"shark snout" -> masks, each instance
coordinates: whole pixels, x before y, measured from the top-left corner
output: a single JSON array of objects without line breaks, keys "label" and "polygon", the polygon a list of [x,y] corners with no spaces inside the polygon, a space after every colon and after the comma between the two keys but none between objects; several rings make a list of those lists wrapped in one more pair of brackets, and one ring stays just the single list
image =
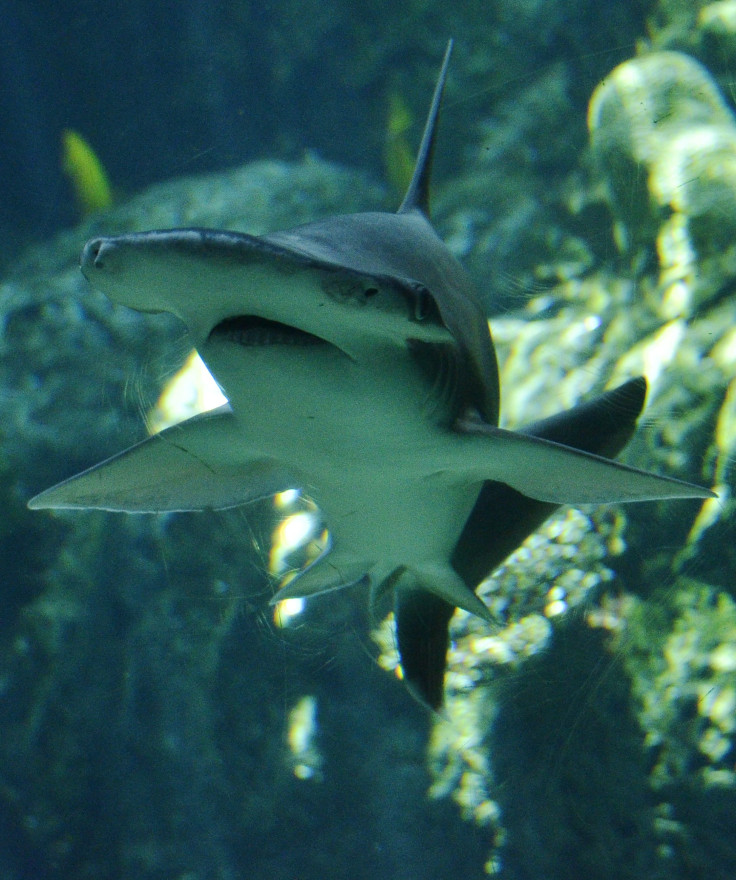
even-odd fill
[{"label": "shark snout", "polygon": [[[197,339],[201,339],[213,327],[208,313],[204,322],[197,311],[180,307],[189,303],[188,293],[192,266],[171,244],[171,236],[167,233],[155,232],[137,233],[118,236],[92,238],[84,245],[80,257],[81,272],[93,288],[107,296],[113,303],[146,313],[170,312],[182,318]],[[193,237],[198,242],[200,235],[184,235],[187,245]],[[217,315],[217,320],[225,316]]]}]

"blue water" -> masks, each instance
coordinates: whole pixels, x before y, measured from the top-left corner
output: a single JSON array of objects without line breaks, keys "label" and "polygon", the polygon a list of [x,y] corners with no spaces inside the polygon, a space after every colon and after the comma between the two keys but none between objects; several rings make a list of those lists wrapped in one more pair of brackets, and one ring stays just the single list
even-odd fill
[{"label": "blue water", "polygon": [[[577,0],[444,4],[270,2],[0,2],[0,201],[3,398],[1,566],[5,602],[0,621],[0,876],[9,880],[84,878],[223,880],[456,880],[495,876],[510,880],[736,877],[736,693],[733,531],[727,506],[677,570],[671,563],[686,540],[698,506],[632,514],[624,552],[611,552],[616,585],[600,607],[594,590],[558,621],[544,649],[487,677],[463,653],[481,652],[487,624],[455,632],[458,669],[471,675],[453,690],[450,726],[413,701],[394,673],[379,665],[364,592],[348,590],[315,600],[289,627],[275,624],[266,574],[271,508],[193,516],[132,517],[26,510],[29,496],[143,437],[143,417],[189,350],[180,327],[165,318],[132,316],[89,291],[75,265],[87,238],[153,226],[220,225],[266,232],[337,212],[396,207],[386,146],[390,95],[398,95],[410,116],[405,146],[415,149],[446,39],[456,39],[437,156],[437,227],[470,270],[490,315],[553,318],[571,305],[558,296],[566,274],[608,271],[657,297],[656,245],[646,242],[637,256],[621,252],[591,167],[585,114],[594,88],[653,28],[636,2],[610,8]],[[711,355],[706,327],[701,357],[676,366],[693,396],[670,404],[680,418],[659,431],[653,420],[631,445],[635,463],[707,482],[718,450],[715,428],[729,381],[729,354]],[[84,218],[61,161],[61,131],[75,129],[92,146],[113,186],[110,211]],[[687,322],[712,309],[719,340],[731,322],[729,265],[720,268],[723,286]],[[711,47],[709,30],[696,50],[729,101],[729,64]],[[583,578],[591,543],[568,561]],[[630,309],[605,302],[600,314]],[[615,628],[630,613],[626,637]]]}]

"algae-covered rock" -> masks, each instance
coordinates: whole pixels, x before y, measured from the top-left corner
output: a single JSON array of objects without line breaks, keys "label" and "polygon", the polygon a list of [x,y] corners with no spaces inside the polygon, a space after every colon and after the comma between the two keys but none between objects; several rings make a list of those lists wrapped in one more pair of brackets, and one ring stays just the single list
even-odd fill
[{"label": "algae-covered rock", "polygon": [[669,590],[660,593],[658,613],[636,601],[629,607],[623,627],[613,640],[631,683],[633,711],[645,735],[644,750],[649,757],[649,787],[657,804],[652,832],[664,861],[672,865],[673,872],[686,863],[693,875],[727,879],[736,864],[736,776],[733,758],[736,745],[736,606],[733,597],[715,587],[683,577]]},{"label": "algae-covered rock", "polygon": [[673,313],[691,310],[719,293],[721,282],[736,270],[736,120],[707,70],[692,58],[676,52],[657,52],[628,61],[616,68],[595,91],[591,100],[588,119],[593,156],[605,181],[622,248],[631,251],[656,243],[663,297],[671,301]]},{"label": "algae-covered rock", "polygon": [[736,303],[733,298],[736,185],[732,155],[735,121],[707,70],[688,57],[671,52],[639,57],[614,70],[595,91],[589,111],[592,150],[626,259],[600,259],[595,245],[585,249],[589,260],[569,275],[566,249],[543,272],[556,283],[530,296],[523,310],[490,321],[501,364],[502,418],[511,428],[542,417],[636,374],[647,375],[650,394],[638,431],[621,457],[628,462],[716,486],[719,500],[626,506],[585,522],[561,511],[483,585],[484,596],[500,619],[494,631],[459,613],[453,621],[447,720],[436,723],[429,754],[435,780],[433,795],[454,797],[466,816],[489,834],[488,872],[499,876],[610,877],[732,876],[736,865],[733,848],[716,838],[733,839],[736,787],[730,768],[736,744],[730,716],[735,682],[729,645],[736,559],[732,493],[736,440],[734,397]]},{"label": "algae-covered rock", "polygon": [[730,76],[730,56],[736,35],[736,5],[732,0],[658,0],[647,13],[647,39],[640,42],[653,50],[673,49],[697,56],[719,80],[723,86]]},{"label": "algae-covered rock", "polygon": [[732,0],[717,0],[717,2],[709,3],[699,9],[697,21],[697,29],[699,33],[705,50],[711,49],[707,54],[724,54],[729,55],[736,50],[736,2]]}]

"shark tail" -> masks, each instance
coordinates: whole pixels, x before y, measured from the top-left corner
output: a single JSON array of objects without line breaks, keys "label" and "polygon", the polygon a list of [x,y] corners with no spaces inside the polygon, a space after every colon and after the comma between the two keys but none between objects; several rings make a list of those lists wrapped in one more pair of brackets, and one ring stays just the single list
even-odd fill
[{"label": "shark tail", "polygon": [[412,696],[419,702],[434,710],[439,710],[443,703],[445,666],[449,640],[448,633],[450,619],[455,610],[453,606],[443,599],[419,586],[413,588],[406,585],[400,590],[395,592],[394,611],[397,642],[404,682]]}]

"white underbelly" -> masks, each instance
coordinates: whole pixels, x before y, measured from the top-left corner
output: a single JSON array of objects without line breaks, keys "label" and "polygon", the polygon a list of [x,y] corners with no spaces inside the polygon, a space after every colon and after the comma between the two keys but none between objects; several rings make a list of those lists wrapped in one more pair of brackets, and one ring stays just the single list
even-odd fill
[{"label": "white underbelly", "polygon": [[394,347],[377,354],[369,369],[360,366],[331,346],[290,347],[286,346],[243,347],[233,343],[219,343],[200,352],[222,386],[243,428],[250,454],[276,459],[301,477],[303,489],[320,505],[334,541],[358,556],[391,566],[449,556],[477,495],[477,487],[463,485],[452,471],[450,446],[456,438],[438,419],[426,380],[410,358]]}]

